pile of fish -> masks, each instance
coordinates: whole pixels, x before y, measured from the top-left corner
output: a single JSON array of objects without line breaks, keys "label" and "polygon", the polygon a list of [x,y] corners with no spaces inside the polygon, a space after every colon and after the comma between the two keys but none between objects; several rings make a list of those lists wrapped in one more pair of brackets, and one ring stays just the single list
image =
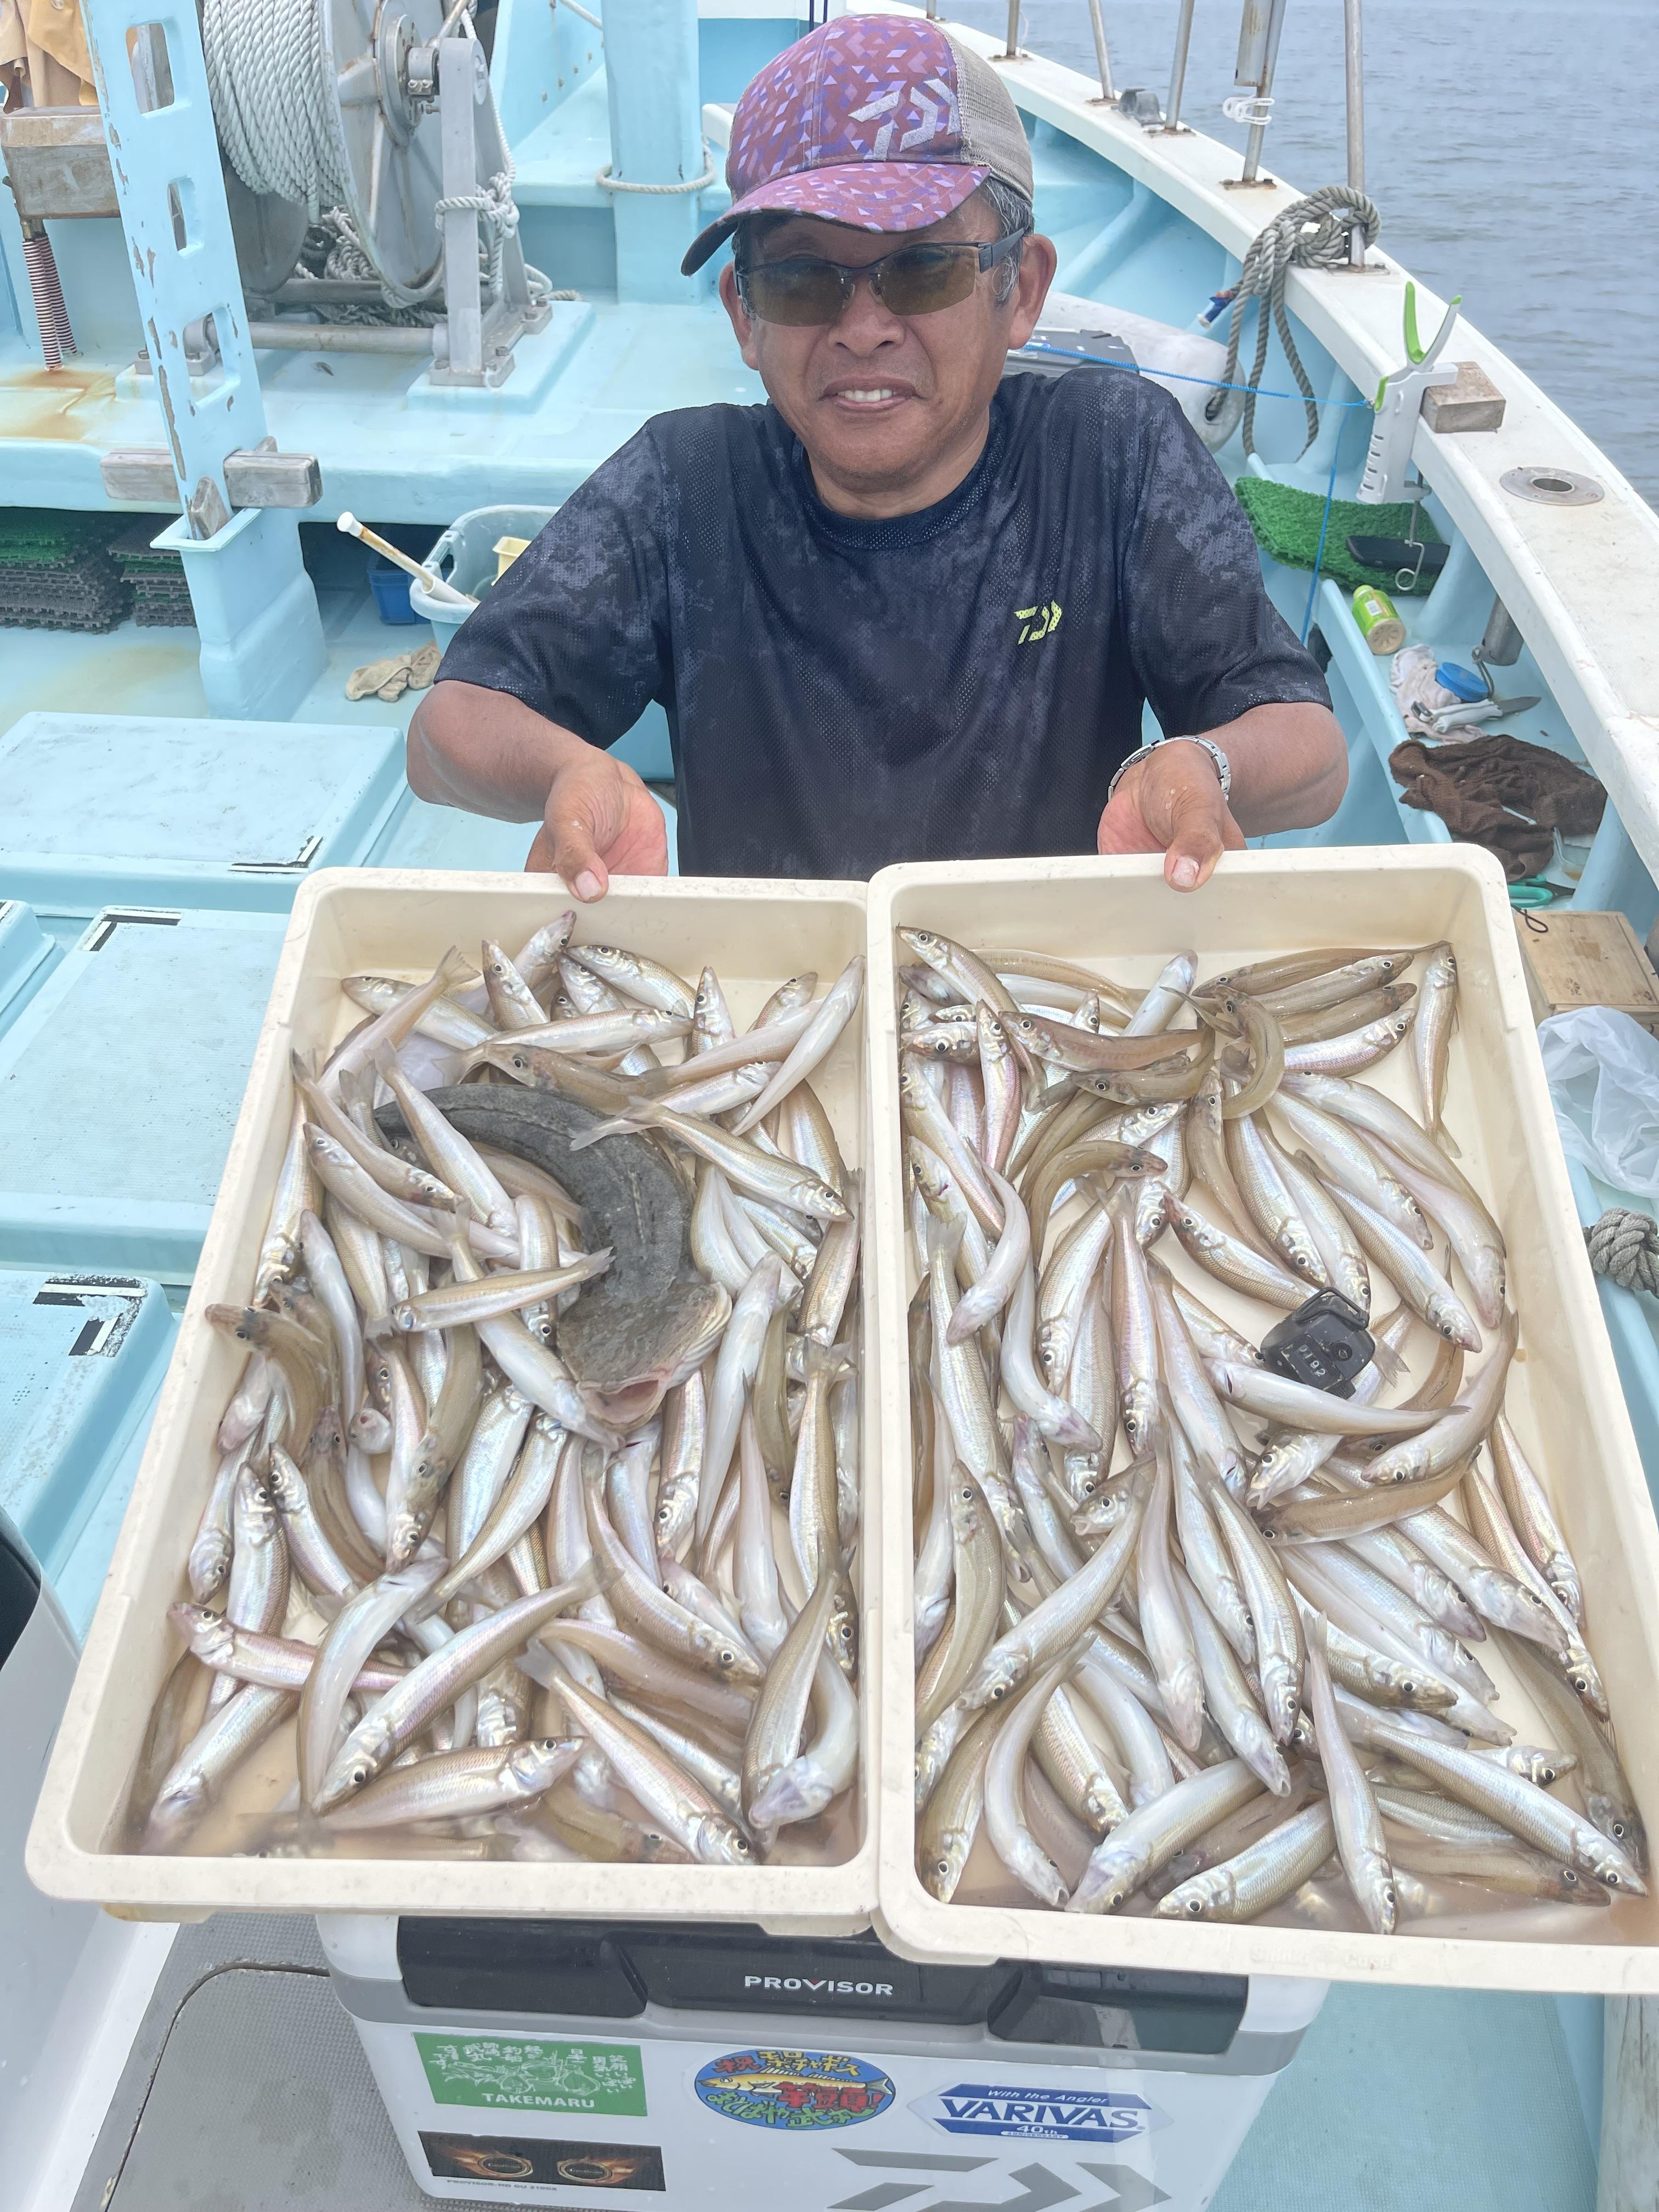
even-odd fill
[{"label": "pile of fish", "polygon": [[[908,1316],[915,1455],[917,1871],[934,1897],[1028,1895],[1067,1911],[1393,1929],[1414,1919],[1544,1902],[1597,1905],[1644,1888],[1645,1842],[1587,1638],[1584,1591],[1549,1496],[1504,1411],[1520,1322],[1507,1301],[1504,1238],[1458,1164],[1442,1113],[1458,983],[1451,948],[1297,954],[1208,977],[1182,952],[1144,993],[1066,960],[899,929],[900,1080],[908,1231],[921,1280]],[[1352,1377],[1323,1388],[1279,1370],[1252,1340],[1323,1292]],[[1408,1040],[1420,1121],[1360,1076]],[[1486,1660],[1524,1697],[1548,1743],[1520,1744]],[[1410,1352],[1425,1373],[1410,1395],[1393,1397]],[[963,1880],[981,1832],[991,1850]]]},{"label": "pile of fish", "polygon": [[820,1000],[811,974],[785,982],[740,1032],[712,968],[694,988],[662,964],[611,945],[577,945],[566,912],[511,957],[486,941],[481,977],[453,950],[424,983],[356,975],[342,988],[362,1018],[327,1058],[295,1059],[292,1122],[247,1305],[206,1310],[249,1353],[222,1421],[173,1624],[185,1647],[160,1694],[129,1796],[127,1840],[149,1853],[214,1848],[204,1820],[252,1756],[292,1724],[293,1784],[273,1807],[268,1785],[240,1848],[264,1853],[744,1863],[844,1856],[854,1841],[842,1808],[859,1764],[859,1188],[811,1081],[860,1005],[864,963],[856,958]]}]

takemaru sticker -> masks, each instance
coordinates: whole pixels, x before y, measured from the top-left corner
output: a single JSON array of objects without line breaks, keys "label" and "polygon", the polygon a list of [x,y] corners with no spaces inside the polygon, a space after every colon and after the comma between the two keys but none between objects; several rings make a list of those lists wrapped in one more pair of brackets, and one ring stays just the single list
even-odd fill
[{"label": "takemaru sticker", "polygon": [[711,2110],[745,2124],[785,2131],[820,2130],[843,2127],[872,2118],[892,2105],[895,2086],[886,2073],[855,2057],[836,2053],[757,2048],[724,2056],[700,2068],[693,2084],[699,2100]]}]

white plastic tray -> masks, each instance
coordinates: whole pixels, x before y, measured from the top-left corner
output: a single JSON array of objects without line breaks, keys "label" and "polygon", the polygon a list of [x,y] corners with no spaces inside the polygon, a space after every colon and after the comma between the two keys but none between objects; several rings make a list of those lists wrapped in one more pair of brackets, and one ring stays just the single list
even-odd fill
[{"label": "white plastic tray", "polygon": [[[155,1697],[179,1648],[166,1618],[168,1603],[186,1595],[183,1566],[213,1462],[212,1438],[243,1355],[202,1318],[209,1303],[246,1301],[283,1145],[289,1110],[290,1052],[328,1044],[349,1024],[339,979],[361,969],[424,975],[452,944],[476,957],[483,937],[519,943],[568,902],[556,878],[340,870],[323,872],[299,891],[198,1273],[142,1468],[35,1812],[27,1859],[31,1877],[51,1895],[94,1899],[136,1915],[176,1919],[214,1910],[513,1916],[556,1915],[753,1923],[832,1935],[867,1927],[875,1901],[875,1842],[866,1779],[876,1771],[874,1734],[884,1647],[872,1620],[865,1624],[864,1747],[847,1856],[841,1863],[740,1869],[362,1859],[269,1860],[230,1855],[252,1809],[275,1803],[293,1779],[292,1723],[271,1738],[198,1831],[198,1844],[225,1838],[219,1854],[151,1857],[107,1848]],[[581,928],[683,969],[715,964],[740,1024],[789,975],[813,967],[825,987],[866,941],[863,885],[623,878]],[[868,1158],[862,1026],[855,1021],[814,1079],[852,1168]],[[875,1514],[866,1516],[862,1577],[867,1602],[878,1581]],[[878,1393],[863,1392],[866,1468],[875,1459]]]},{"label": "white plastic tray", "polygon": [[[1231,854],[1200,896],[1169,891],[1156,857],[917,866],[885,871],[870,885],[871,1223],[878,1310],[902,1316],[913,1281],[904,1240],[891,951],[896,925],[929,927],[971,945],[1021,945],[1096,964],[1117,981],[1146,983],[1176,949],[1195,948],[1203,972],[1290,950],[1340,945],[1399,947],[1449,938],[1461,968],[1462,1031],[1453,1048],[1446,1118],[1462,1147],[1462,1164],[1504,1228],[1522,1334],[1507,1406],[1553,1498],[1584,1577],[1589,1641],[1606,1681],[1623,1759],[1652,1838],[1659,1832],[1659,1538],[1557,1140],[1501,871],[1483,852],[1461,845],[1441,849],[1333,848]],[[884,1638],[878,1927],[895,1950],[919,1960],[1014,1959],[1425,1984],[1616,1991],[1659,1991],[1659,1894],[1600,1911],[1563,1905],[1523,1923],[1498,1913],[1466,1921],[1431,1920],[1393,1938],[1279,1926],[1188,1924],[1153,1917],[1074,1916],[1012,1903],[938,1903],[915,1873],[910,1404],[903,1332],[890,1320],[882,1340],[882,1618]],[[981,1838],[958,1892],[997,1896],[999,1871]],[[1405,1100],[1410,1074],[1401,1052],[1365,1077]],[[1218,1307],[1228,1296],[1189,1269],[1169,1238],[1158,1248]],[[1552,1740],[1542,1722],[1522,1731],[1533,1742]],[[1505,1686],[1510,1718],[1528,1709]]]}]

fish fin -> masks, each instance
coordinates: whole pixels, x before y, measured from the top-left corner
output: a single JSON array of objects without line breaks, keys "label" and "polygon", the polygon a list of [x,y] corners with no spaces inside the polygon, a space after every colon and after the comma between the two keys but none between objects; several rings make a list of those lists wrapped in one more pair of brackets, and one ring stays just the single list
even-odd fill
[{"label": "fish fin", "polygon": [[1379,1340],[1374,1340],[1373,1363],[1385,1381],[1392,1385],[1409,1373],[1408,1364],[1401,1357]]},{"label": "fish fin", "polygon": [[294,1080],[300,1087],[313,1086],[319,1081],[322,1062],[321,1054],[315,1052],[303,1054],[296,1049],[290,1053],[290,1066]]},{"label": "fish fin", "polygon": [[1455,1159],[1462,1157],[1461,1149],[1443,1122],[1431,1133],[1436,1143],[1449,1158]]},{"label": "fish fin", "polygon": [[441,976],[447,991],[465,984],[474,980],[479,971],[458,947],[452,945],[445,953],[434,970],[434,978]]}]

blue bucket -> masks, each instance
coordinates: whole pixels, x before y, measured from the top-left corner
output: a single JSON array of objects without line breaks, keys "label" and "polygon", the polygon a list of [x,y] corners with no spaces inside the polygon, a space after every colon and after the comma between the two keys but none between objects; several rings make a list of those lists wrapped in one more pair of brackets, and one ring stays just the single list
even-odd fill
[{"label": "blue bucket", "polygon": [[410,592],[412,578],[383,556],[371,550],[367,556],[368,577],[381,623],[391,625],[413,625],[423,619],[410,605]]}]

